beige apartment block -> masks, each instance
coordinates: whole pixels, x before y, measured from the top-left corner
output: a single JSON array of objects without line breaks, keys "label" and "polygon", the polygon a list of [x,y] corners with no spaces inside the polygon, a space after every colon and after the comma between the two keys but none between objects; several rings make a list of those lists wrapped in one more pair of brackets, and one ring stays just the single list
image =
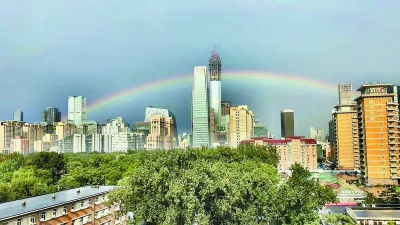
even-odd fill
[{"label": "beige apartment block", "polygon": [[10,144],[11,140],[18,136],[22,136],[24,135],[23,130],[24,122],[14,121],[0,121],[0,153],[6,153],[6,154],[10,153]]},{"label": "beige apartment block", "polygon": [[285,139],[277,140],[273,140],[262,137],[257,138],[253,138],[249,140],[242,141],[241,144],[252,144],[258,146],[272,146],[276,147],[280,158],[278,168],[280,170],[290,170],[292,165],[296,163],[300,164],[305,168],[309,170],[318,170],[317,155],[317,144],[316,140],[312,139],[308,139],[302,136],[296,136],[294,137],[289,137]]},{"label": "beige apartment block", "polygon": [[64,139],[65,138],[74,134],[76,129],[76,128],[75,124],[71,123],[63,122],[58,122],[56,126],[56,134],[58,137],[58,139],[59,141]]},{"label": "beige apartment block", "polygon": [[25,155],[29,153],[29,140],[27,139],[25,139],[21,136],[17,136],[16,138],[12,139],[11,138],[10,145],[10,154],[14,153],[25,154]]},{"label": "beige apartment block", "polygon": [[400,145],[398,109],[398,104],[394,102],[394,94],[388,93],[388,88],[391,84],[366,84],[361,86],[358,90],[362,94],[356,99],[357,105],[357,113],[359,132],[360,169],[362,178],[365,183],[374,184],[398,184],[400,177]]},{"label": "beige apartment block", "polygon": [[229,146],[232,148],[237,148],[243,140],[248,140],[254,136],[254,116],[252,111],[250,111],[247,105],[236,106],[230,107],[229,133],[228,138],[229,136]]},{"label": "beige apartment block", "polygon": [[153,115],[150,120],[151,122],[149,136],[148,134],[147,139],[146,150],[154,150],[158,149],[163,150],[168,150],[177,147],[175,138],[174,134],[175,134],[176,125],[174,120],[171,116],[166,118],[162,115]]},{"label": "beige apartment block", "polygon": [[45,127],[39,124],[33,124],[25,123],[23,127],[23,137],[29,141],[29,152],[34,152],[34,142],[37,141],[42,140],[42,139],[45,134]]}]

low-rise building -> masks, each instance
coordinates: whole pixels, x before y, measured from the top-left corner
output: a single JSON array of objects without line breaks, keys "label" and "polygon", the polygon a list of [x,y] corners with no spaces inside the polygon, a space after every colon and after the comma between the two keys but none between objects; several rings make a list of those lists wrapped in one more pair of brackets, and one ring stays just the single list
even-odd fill
[{"label": "low-rise building", "polygon": [[0,224],[10,225],[47,224],[74,225],[91,223],[92,224],[106,225],[117,224],[126,225],[128,219],[127,215],[118,215],[117,211],[121,210],[121,205],[115,204],[108,207],[103,203],[108,202],[107,195],[115,186],[87,186],[83,187],[49,194],[0,204]]},{"label": "low-rise building", "polygon": [[400,208],[398,207],[393,207],[395,208],[389,207],[357,207],[349,208],[351,207],[347,208],[346,209],[346,214],[350,216],[356,223],[361,225],[380,224],[386,224],[390,221],[394,222],[396,224],[400,224]]}]

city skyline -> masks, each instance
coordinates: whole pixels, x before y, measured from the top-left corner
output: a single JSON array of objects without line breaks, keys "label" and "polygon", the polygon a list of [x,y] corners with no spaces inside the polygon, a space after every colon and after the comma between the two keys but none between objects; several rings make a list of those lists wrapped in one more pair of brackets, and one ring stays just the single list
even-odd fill
[{"label": "city skyline", "polygon": [[[396,10],[400,3],[385,4],[359,1],[349,2],[327,1],[317,5],[310,1],[300,3],[288,2],[251,3],[202,1],[194,3],[180,2],[169,4],[159,2],[157,7],[147,2],[140,6],[130,3],[111,3],[104,5],[99,2],[94,10],[91,1],[71,5],[55,3],[37,4],[33,7],[23,2],[1,2],[1,8],[8,12],[0,15],[1,20],[14,22],[1,27],[0,43],[4,56],[0,62],[0,76],[8,78],[3,81],[4,93],[0,110],[0,120],[11,119],[11,113],[20,108],[24,113],[24,121],[40,122],[41,111],[47,106],[58,107],[64,116],[67,111],[66,97],[72,95],[82,95],[88,98],[88,106],[121,91],[159,81],[165,81],[191,73],[194,66],[207,64],[209,52],[216,43],[220,45],[218,50],[223,57],[222,80],[223,84],[222,101],[230,100],[234,105],[247,104],[262,122],[269,125],[270,133],[279,134],[279,110],[292,107],[296,112],[296,133],[307,136],[309,126],[322,127],[327,134],[327,123],[330,119],[331,106],[337,102],[337,92],[324,90],[317,86],[304,86],[297,81],[291,81],[283,74],[291,74],[306,80],[318,81],[336,86],[340,83],[347,82],[358,88],[364,80],[396,84],[400,83],[397,77],[400,67],[397,63],[399,47],[388,43],[396,43],[400,36],[396,23],[400,18]],[[122,99],[92,112],[88,111],[88,119],[103,121],[107,118],[122,116],[132,123],[140,120],[144,108],[150,104],[175,112],[181,133],[190,130],[190,104],[191,82],[187,80],[178,85],[170,84],[158,90],[146,89],[144,94]],[[265,73],[269,71],[281,75],[281,79],[247,79],[248,75],[256,72]],[[229,79],[228,71],[241,71],[241,78]],[[159,96],[176,95],[172,103]],[[211,18],[201,12],[215,13],[219,17]],[[320,115],[310,118],[310,112],[321,111]],[[70,28],[70,24],[78,21],[77,26]],[[362,11],[357,8],[360,3],[364,4]],[[235,91],[240,85],[242,94]],[[135,32],[127,31],[126,27],[131,27]],[[178,5],[189,9],[183,11]]]}]

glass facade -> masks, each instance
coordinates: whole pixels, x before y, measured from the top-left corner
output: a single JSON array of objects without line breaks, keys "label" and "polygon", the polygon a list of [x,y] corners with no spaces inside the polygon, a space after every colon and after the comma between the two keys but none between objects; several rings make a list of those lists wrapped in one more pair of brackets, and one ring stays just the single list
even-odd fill
[{"label": "glass facade", "polygon": [[192,125],[193,143],[193,147],[210,146],[210,132],[209,109],[209,99],[208,80],[208,76],[207,67],[195,67],[194,72],[194,81],[192,93]]}]

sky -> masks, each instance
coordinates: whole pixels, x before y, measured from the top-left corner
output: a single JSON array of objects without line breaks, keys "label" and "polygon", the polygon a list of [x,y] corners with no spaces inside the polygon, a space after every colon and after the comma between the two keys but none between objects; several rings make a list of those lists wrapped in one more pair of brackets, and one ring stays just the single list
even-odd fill
[{"label": "sky", "polygon": [[[235,105],[248,105],[258,119],[267,124],[271,133],[280,136],[280,111],[287,108],[295,110],[295,135],[310,136],[309,127],[323,128],[327,133],[332,107],[339,102],[337,91],[325,88],[347,82],[351,82],[356,90],[364,81],[400,84],[400,1],[372,0],[279,1],[257,0],[213,0],[191,1],[184,0],[166,1],[98,1],[58,0],[16,1],[0,0],[0,82],[1,88],[0,103],[0,120],[11,120],[13,112],[20,108],[24,113],[24,120],[30,122],[40,121],[41,113],[45,107],[59,107],[65,117],[67,110],[67,97],[73,95],[82,95],[86,97],[89,105],[122,91],[162,80],[167,81],[176,77],[193,74],[193,66],[207,66],[210,53],[216,43],[222,60],[222,100],[229,100]],[[190,132],[190,111],[192,82],[188,81],[178,84],[170,84],[111,102],[103,107],[90,111],[88,115],[89,119],[105,122],[106,118],[123,117],[130,123],[144,120],[145,107],[149,105],[169,109],[176,115],[179,133]],[[282,74],[282,78],[273,80],[263,79],[248,79],[246,75],[256,72]],[[288,79],[292,77],[326,85],[308,85]],[[232,71],[242,71],[243,77],[229,80],[228,74]]]}]

